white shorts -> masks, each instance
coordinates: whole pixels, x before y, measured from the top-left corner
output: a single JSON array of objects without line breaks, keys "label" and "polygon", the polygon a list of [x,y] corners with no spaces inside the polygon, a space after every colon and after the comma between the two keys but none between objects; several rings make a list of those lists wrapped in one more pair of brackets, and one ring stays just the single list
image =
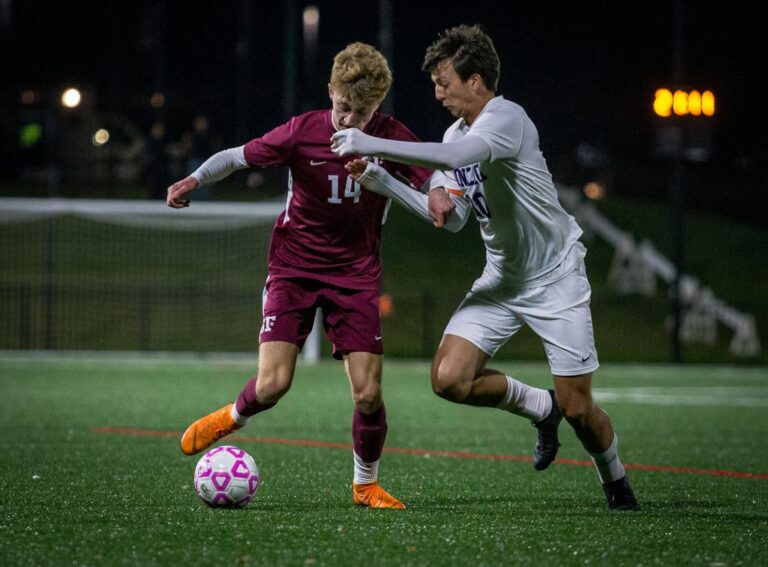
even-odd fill
[{"label": "white shorts", "polygon": [[558,376],[574,376],[592,372],[599,367],[594,339],[590,307],[591,288],[586,275],[583,259],[566,277],[547,285],[520,290],[512,295],[494,290],[473,290],[468,293],[451,318],[444,333],[461,337],[469,341],[491,357],[516,333],[526,324],[540,337],[548,358],[552,374]]}]

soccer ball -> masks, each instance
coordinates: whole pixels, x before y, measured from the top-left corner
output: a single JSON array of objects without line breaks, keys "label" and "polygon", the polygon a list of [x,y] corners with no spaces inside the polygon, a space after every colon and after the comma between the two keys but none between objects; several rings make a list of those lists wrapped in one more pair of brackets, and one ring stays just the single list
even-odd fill
[{"label": "soccer ball", "polygon": [[252,457],[244,450],[234,446],[225,445],[214,448],[205,453],[196,466],[194,476],[194,487],[199,498],[209,506],[219,508],[238,508],[246,506],[256,493],[260,485],[260,479],[258,467]]}]

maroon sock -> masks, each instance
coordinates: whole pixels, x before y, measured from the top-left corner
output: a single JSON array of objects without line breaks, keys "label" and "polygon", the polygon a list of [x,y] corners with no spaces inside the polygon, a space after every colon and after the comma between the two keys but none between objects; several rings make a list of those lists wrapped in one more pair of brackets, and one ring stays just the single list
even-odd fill
[{"label": "maroon sock", "polygon": [[235,402],[236,411],[243,417],[250,417],[270,408],[277,404],[265,404],[260,402],[256,396],[255,389],[256,377],[249,379],[249,380],[239,394]]},{"label": "maroon sock", "polygon": [[380,408],[372,413],[368,414],[364,414],[356,409],[353,415],[352,433],[355,453],[365,462],[370,463],[379,460],[382,453],[387,432],[386,413],[383,403]]}]

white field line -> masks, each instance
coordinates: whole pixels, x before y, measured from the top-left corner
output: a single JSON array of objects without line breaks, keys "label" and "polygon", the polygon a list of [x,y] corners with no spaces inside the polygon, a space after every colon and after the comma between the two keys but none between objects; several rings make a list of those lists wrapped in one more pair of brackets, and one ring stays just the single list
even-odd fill
[{"label": "white field line", "polygon": [[653,405],[708,406],[768,407],[768,387],[718,387],[702,388],[680,387],[652,387],[597,389],[592,392],[595,400],[603,402],[612,402]]}]

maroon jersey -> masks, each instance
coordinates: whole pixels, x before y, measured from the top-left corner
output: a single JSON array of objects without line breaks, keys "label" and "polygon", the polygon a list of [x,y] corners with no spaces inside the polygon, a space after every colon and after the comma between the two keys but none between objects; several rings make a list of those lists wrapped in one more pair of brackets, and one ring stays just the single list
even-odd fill
[{"label": "maroon jersey", "polygon": [[[309,112],[295,117],[261,137],[248,142],[244,148],[245,159],[250,166],[262,167],[286,164],[290,169],[288,202],[285,210],[278,218],[274,226],[269,255],[269,272],[272,277],[308,277],[334,285],[354,289],[378,289],[381,272],[380,249],[382,224],[389,199],[361,188],[343,167],[354,157],[339,157],[331,152],[330,139],[335,130],[331,120],[331,110]],[[376,112],[365,128],[366,133],[374,136],[403,141],[419,141],[410,131],[393,117]],[[429,178],[432,170],[379,160],[379,164],[400,180],[418,188]]]}]

